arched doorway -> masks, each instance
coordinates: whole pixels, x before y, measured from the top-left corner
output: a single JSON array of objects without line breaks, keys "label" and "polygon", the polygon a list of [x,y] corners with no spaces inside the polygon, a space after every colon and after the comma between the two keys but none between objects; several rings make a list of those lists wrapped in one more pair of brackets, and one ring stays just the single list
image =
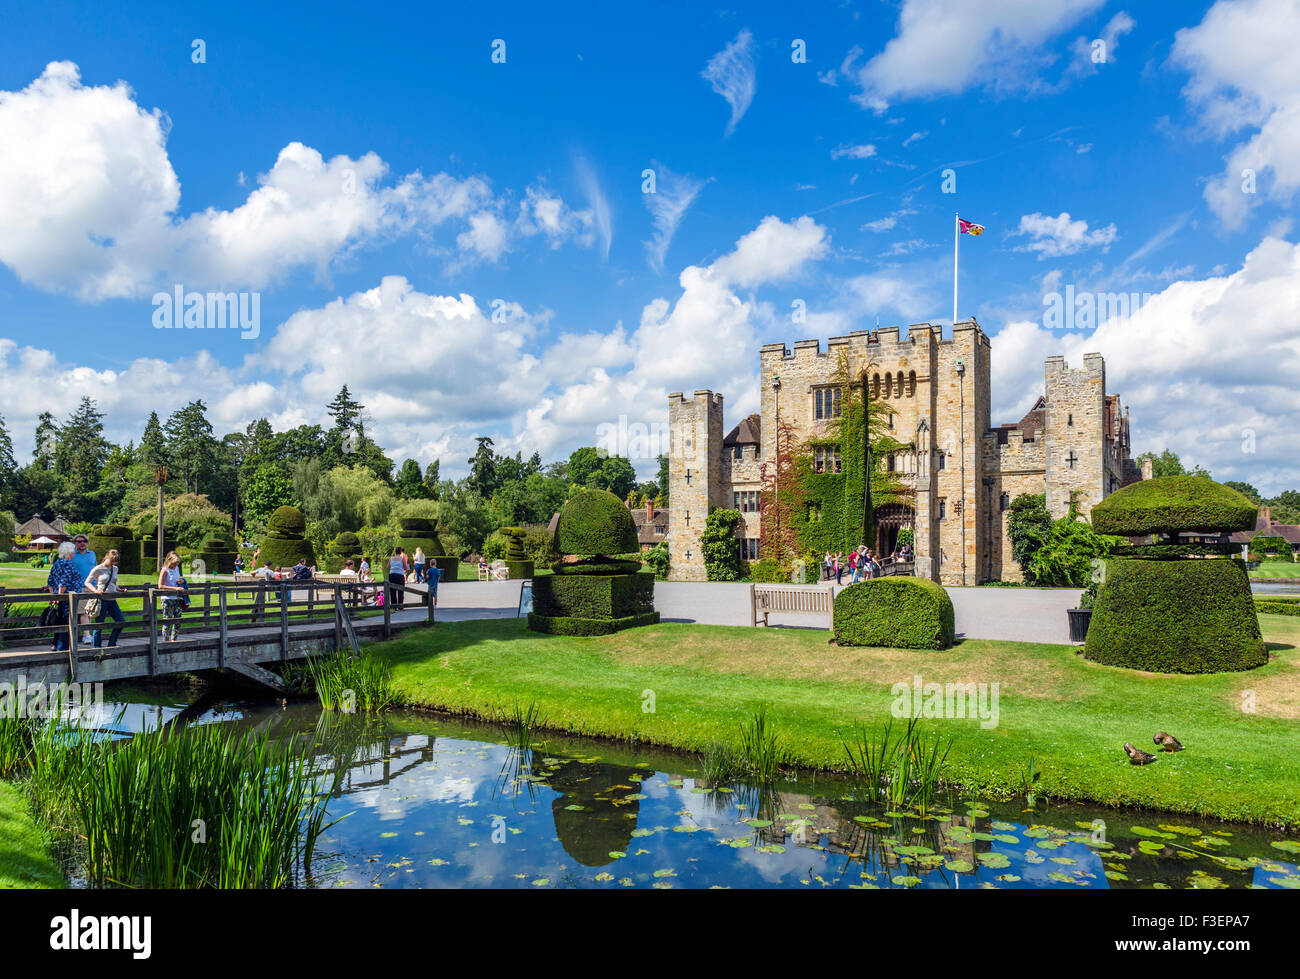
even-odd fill
[{"label": "arched doorway", "polygon": [[884,555],[890,555],[897,549],[899,532],[904,528],[914,528],[915,518],[913,507],[905,504],[893,503],[882,505],[874,510],[873,515],[877,553]]}]

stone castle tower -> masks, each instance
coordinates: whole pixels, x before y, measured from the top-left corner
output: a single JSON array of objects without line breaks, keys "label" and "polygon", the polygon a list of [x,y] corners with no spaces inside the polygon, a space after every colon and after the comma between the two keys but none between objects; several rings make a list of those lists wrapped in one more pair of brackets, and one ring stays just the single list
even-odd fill
[{"label": "stone castle tower", "polygon": [[[1053,516],[1065,515],[1072,497],[1083,514],[1113,490],[1142,477],[1129,458],[1129,423],[1116,395],[1106,394],[1104,362],[1099,354],[1087,354],[1081,369],[1070,369],[1061,356],[1047,359],[1043,396],[1018,424],[991,426],[991,341],[974,320],[958,323],[947,340],[934,324],[913,324],[904,338],[895,327],[831,338],[823,351],[820,340],[767,344],[760,349],[760,414],[747,417],[724,436],[721,394],[698,390],[690,400],[679,393],[668,396],[671,442],[669,544],[673,579],[705,580],[699,536],[709,509],[724,506],[742,511],[744,526],[737,546],[747,560],[757,557],[761,463],[775,461],[777,425],[792,425],[798,442],[812,446],[818,471],[838,473],[841,460],[829,435],[847,397],[870,396],[873,411],[882,413],[890,436],[906,448],[885,460],[885,467],[908,488],[910,503],[879,506],[873,514],[876,550],[889,554],[904,527],[913,530],[917,573],[950,586],[1021,577],[1005,535],[1008,502],[1022,493],[1044,493]],[[851,390],[843,392],[836,381],[841,357],[848,366]]]}]

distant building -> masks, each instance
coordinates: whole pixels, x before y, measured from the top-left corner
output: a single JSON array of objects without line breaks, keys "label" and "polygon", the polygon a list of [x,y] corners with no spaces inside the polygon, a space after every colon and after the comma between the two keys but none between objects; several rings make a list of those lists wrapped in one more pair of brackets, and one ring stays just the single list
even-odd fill
[{"label": "distant building", "polygon": [[656,508],[652,500],[648,499],[643,508],[630,508],[634,523],[637,529],[638,541],[643,552],[649,550],[668,537],[669,512],[668,508]]},{"label": "distant building", "polygon": [[1271,508],[1267,505],[1259,507],[1256,525],[1254,530],[1233,533],[1229,539],[1234,544],[1249,544],[1256,536],[1277,537],[1285,539],[1294,549],[1300,546],[1300,525],[1284,524],[1273,520],[1271,514]]}]

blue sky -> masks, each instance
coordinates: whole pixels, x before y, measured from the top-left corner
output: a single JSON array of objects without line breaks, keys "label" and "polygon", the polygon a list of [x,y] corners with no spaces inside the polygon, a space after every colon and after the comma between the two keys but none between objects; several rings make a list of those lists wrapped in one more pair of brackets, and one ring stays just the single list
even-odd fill
[{"label": "blue sky", "polygon": [[[1300,414],[1290,381],[1300,364],[1300,259],[1291,222],[1300,180],[1300,0],[1120,4],[1103,0],[861,0],[804,6],[753,4],[724,11],[680,3],[613,10],[507,5],[488,11],[313,6],[310,13],[225,4],[192,14],[162,5],[47,4],[10,13],[0,50],[0,328],[0,408],[25,457],[38,411],[68,412],[83,393],[99,400],[115,438],[137,437],[146,416],[204,396],[222,432],[265,414],[278,426],[322,420],[324,403],[344,381],[369,405],[373,430],[395,458],[442,459],[444,474],[462,471],[477,434],[550,459],[595,440],[602,425],[663,423],[666,392],[710,387],[726,394],[729,425],[757,406],[757,346],[885,325],[951,321],[952,212],[986,225],[982,238],[962,238],[962,316],[974,314],[994,339],[994,421],[1014,420],[1040,389],[1044,356],[1105,352],[1109,386],[1132,406],[1136,449],[1172,447],[1217,473],[1275,490],[1300,485]],[[259,294],[261,334],[153,328],[154,294],[176,286]],[[1065,290],[1150,294],[1141,309],[1090,330],[1045,330],[1044,300]],[[655,171],[656,194],[643,194],[645,169]],[[1254,193],[1243,193],[1242,170],[1255,171]],[[796,299],[809,315],[791,322]]]}]

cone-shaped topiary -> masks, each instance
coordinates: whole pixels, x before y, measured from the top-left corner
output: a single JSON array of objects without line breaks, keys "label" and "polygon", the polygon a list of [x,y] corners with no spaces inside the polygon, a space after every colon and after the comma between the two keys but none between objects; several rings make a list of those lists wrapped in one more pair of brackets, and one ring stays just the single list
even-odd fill
[{"label": "cone-shaped topiary", "polygon": [[507,539],[507,549],[505,557],[505,562],[510,579],[530,579],[534,577],[535,569],[534,562],[529,559],[523,548],[523,543],[525,532],[521,527],[504,527],[500,531]]},{"label": "cone-shaped topiary", "polygon": [[299,509],[286,505],[275,509],[268,521],[268,531],[261,544],[260,560],[270,562],[273,567],[284,568],[294,566],[301,557],[309,565],[315,565],[316,557],[311,543],[304,538],[305,518]]},{"label": "cone-shaped topiary", "polygon": [[636,527],[630,512],[618,498],[609,492],[600,490],[579,490],[560,509],[554,537],[554,550],[561,554],[587,556],[624,554],[640,551]]},{"label": "cone-shaped topiary", "polygon": [[1137,482],[1115,492],[1092,508],[1089,519],[1097,533],[1134,537],[1152,534],[1174,534],[1180,532],[1228,532],[1253,529],[1256,524],[1257,507],[1236,490],[1203,477],[1189,476],[1171,476]]},{"label": "cone-shaped topiary", "polygon": [[[1234,557],[1185,556],[1189,545],[1174,543],[1147,544],[1135,556],[1108,559],[1085,640],[1084,657],[1102,664],[1169,673],[1198,673],[1244,670],[1265,664],[1269,659],[1261,636],[1244,565]],[[1257,508],[1238,492],[1205,478],[1181,476],[1155,479],[1133,484],[1111,495],[1092,509],[1091,519],[1098,532],[1136,536],[1156,534],[1175,536],[1183,532],[1222,532],[1254,528]]]}]

